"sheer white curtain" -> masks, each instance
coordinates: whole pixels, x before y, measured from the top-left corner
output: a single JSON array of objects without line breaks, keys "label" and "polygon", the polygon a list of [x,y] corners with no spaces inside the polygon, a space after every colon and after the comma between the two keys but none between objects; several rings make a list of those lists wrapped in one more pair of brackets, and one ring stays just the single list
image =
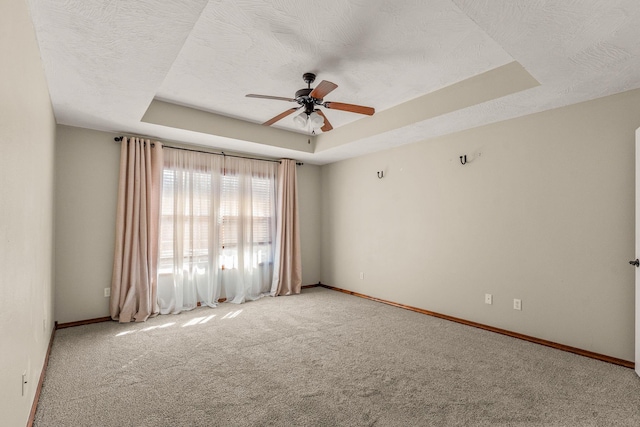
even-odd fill
[{"label": "sheer white curtain", "polygon": [[224,292],[228,302],[242,303],[248,300],[255,300],[269,293],[273,274],[274,248],[275,247],[277,163],[228,157],[225,161],[221,200],[222,230],[222,271]]},{"label": "sheer white curtain", "polygon": [[194,308],[199,303],[214,307],[222,296],[230,302],[239,303],[256,299],[269,293],[273,272],[277,163],[234,158],[166,148],[164,158],[158,297],[161,314],[176,313]]},{"label": "sheer white curtain", "polygon": [[160,255],[158,273],[158,300],[161,314],[174,313],[195,308],[198,302],[211,306],[215,306],[220,294],[220,277],[216,273],[219,250],[215,242],[220,233],[219,220],[215,207],[220,201],[220,171],[222,167],[222,159],[214,155],[204,156],[194,152],[164,148],[163,186],[161,204]]}]

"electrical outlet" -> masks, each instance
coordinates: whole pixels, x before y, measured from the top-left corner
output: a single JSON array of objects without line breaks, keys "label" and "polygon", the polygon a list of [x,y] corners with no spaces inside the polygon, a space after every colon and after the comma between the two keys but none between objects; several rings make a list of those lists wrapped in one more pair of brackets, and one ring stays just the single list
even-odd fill
[{"label": "electrical outlet", "polygon": [[522,310],[522,303],[520,299],[514,299],[513,302],[513,306],[514,310]]},{"label": "electrical outlet", "polygon": [[491,305],[492,303],[492,294],[487,294],[489,293],[485,294],[485,304],[487,304]]},{"label": "electrical outlet", "polygon": [[364,273],[362,272],[360,272],[360,279],[363,280],[364,278]]},{"label": "electrical outlet", "polygon": [[104,297],[110,297],[110,288],[104,288]]}]

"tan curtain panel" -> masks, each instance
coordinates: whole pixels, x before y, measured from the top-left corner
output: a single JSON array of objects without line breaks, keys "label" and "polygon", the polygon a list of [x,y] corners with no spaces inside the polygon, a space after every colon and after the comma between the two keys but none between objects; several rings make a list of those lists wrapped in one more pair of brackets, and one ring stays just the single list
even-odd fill
[{"label": "tan curtain panel", "polygon": [[299,294],[302,286],[302,275],[298,210],[296,161],[288,159],[283,159],[278,167],[277,214],[276,239],[274,266],[274,272],[270,296]]},{"label": "tan curtain panel", "polygon": [[142,139],[125,137],[122,142],[116,224],[116,236],[111,289],[110,310],[111,318],[123,323],[132,321],[141,322],[158,313],[157,294],[158,231],[162,168],[162,147],[160,143]]}]

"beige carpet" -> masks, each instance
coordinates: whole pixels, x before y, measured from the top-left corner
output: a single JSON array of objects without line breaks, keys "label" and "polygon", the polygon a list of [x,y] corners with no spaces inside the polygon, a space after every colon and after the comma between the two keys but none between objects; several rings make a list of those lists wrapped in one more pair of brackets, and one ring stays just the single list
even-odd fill
[{"label": "beige carpet", "polygon": [[216,309],[202,308],[179,315],[160,316],[142,324],[103,323],[57,330],[35,420],[35,426],[442,426],[494,426],[640,426],[640,380],[633,370],[321,288],[312,288],[298,296],[267,298],[241,305],[223,304]]}]

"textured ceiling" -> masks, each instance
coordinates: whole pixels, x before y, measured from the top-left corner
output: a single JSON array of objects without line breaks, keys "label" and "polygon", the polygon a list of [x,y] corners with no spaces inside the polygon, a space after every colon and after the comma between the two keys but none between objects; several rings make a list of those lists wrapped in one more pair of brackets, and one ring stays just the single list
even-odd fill
[{"label": "textured ceiling", "polygon": [[[640,87],[640,3],[636,0],[612,1],[414,0],[327,0],[320,2],[240,0],[136,0],[29,0],[57,121],[62,124],[143,135],[268,156],[285,156],[320,164],[460,130]],[[301,77],[305,71],[318,74],[316,84],[326,79],[339,85],[325,100],[373,106],[377,114],[371,118],[336,110],[324,110],[335,130],[316,137],[299,133],[290,115],[270,130],[258,125],[296,104],[244,97],[248,93],[293,97],[296,90],[306,86]],[[506,65],[515,62],[533,78],[505,92],[499,79],[490,77],[507,70]],[[482,82],[493,87],[480,97],[464,91],[477,75],[489,76]],[[181,123],[176,121],[170,103],[192,108],[180,110]],[[444,105],[439,109],[428,108],[430,100]],[[292,143],[276,143],[278,139],[292,139]],[[278,132],[295,132],[292,137]]]},{"label": "textured ceiling", "polygon": [[[242,98],[245,93],[253,93],[293,97],[296,90],[306,87],[301,74],[308,71],[318,73],[317,81],[329,80],[340,86],[326,98],[330,100],[372,106],[381,111],[416,97],[512,61],[510,56],[454,4],[447,0],[384,2],[333,0],[313,3],[294,1],[210,1],[157,93],[159,98],[261,123],[290,107],[288,103],[274,101]],[[325,113],[335,128],[363,117],[356,114],[333,110]],[[275,125],[297,131],[290,118]]]}]

